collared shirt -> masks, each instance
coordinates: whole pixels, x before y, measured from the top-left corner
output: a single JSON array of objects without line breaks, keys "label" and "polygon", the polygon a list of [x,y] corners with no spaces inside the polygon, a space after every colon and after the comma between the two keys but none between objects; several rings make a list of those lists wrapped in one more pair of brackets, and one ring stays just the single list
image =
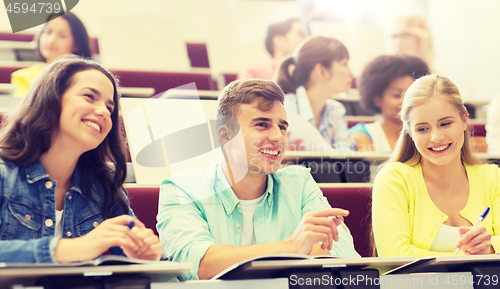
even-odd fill
[{"label": "collared shirt", "polygon": [[[328,99],[322,113],[322,116],[318,128],[322,136],[336,149],[347,151],[354,149],[354,140],[349,135],[349,131],[347,123],[345,119],[346,109],[340,102],[332,99]],[[314,114],[305,88],[302,86],[296,89],[296,94],[289,93],[285,95],[285,101],[284,105],[286,110],[295,112],[315,126]]]},{"label": "collared shirt", "polygon": [[[209,247],[215,244],[222,244],[236,246],[240,244],[243,219],[242,209],[239,200],[231,188],[223,173],[222,164],[218,163],[204,170],[197,170],[172,176],[162,183],[160,190],[158,221],[157,227],[162,245],[172,261],[193,263],[193,269],[179,277],[180,280],[198,279],[198,270],[199,264]],[[280,241],[292,235],[304,214],[310,211],[325,209],[325,205],[319,198],[322,192],[312,178],[308,169],[297,166],[290,166],[268,176],[265,194],[254,215],[254,232],[257,244]],[[352,235],[338,226],[340,241],[334,244],[331,251],[332,255],[343,256],[360,257],[354,248]]]},{"label": "collared shirt", "polygon": [[[55,200],[56,182],[51,179],[39,160],[29,165],[19,166],[0,160],[0,262],[46,263],[57,262],[54,255],[57,244],[60,238],[54,236],[56,223],[55,208]],[[72,176],[72,186],[66,194],[64,200],[64,205],[62,233],[62,238],[74,238],[86,235],[104,220],[101,212],[101,208],[85,198],[79,186],[80,182],[78,165]],[[111,212],[112,217],[122,215],[124,210],[116,203]],[[112,247],[109,251],[113,254],[123,254],[122,249]],[[99,203],[101,195],[93,190],[92,195]],[[134,215],[130,209],[129,214]]]}]

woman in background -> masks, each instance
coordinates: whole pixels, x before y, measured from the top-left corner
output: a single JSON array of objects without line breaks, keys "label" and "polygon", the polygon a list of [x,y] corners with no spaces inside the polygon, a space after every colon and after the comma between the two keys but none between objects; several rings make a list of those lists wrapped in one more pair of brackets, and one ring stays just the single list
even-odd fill
[{"label": "woman in background", "polygon": [[392,152],[400,133],[402,126],[402,122],[399,114],[404,94],[415,79],[428,73],[429,69],[424,61],[417,57],[398,55],[378,56],[365,67],[359,81],[360,104],[367,111],[378,114],[379,118],[374,123],[359,123],[351,128],[349,132],[355,141],[357,151],[374,151],[380,153],[388,153]]},{"label": "woman in background", "polygon": [[339,41],[333,38],[318,36],[314,36],[306,39],[298,46],[292,55],[287,56],[279,67],[277,83],[281,86],[285,93],[285,107],[288,112],[294,112],[298,114],[317,128],[321,134],[334,148],[348,150],[353,149],[354,143],[350,137],[345,115],[346,111],[344,106],[339,102],[330,98],[335,94],[348,92],[352,84],[353,76],[348,64],[349,54],[345,46]]},{"label": "woman in background", "polygon": [[75,54],[83,58],[88,59],[92,57],[88,34],[82,22],[71,12],[67,12],[57,17],[53,15],[49,17],[50,21],[47,22],[37,38],[37,54],[44,63],[38,64],[13,72],[11,76],[11,83],[19,86],[14,93],[15,96],[24,96],[33,82],[41,72],[46,65],[51,63],[58,57],[67,54]]},{"label": "woman in background", "polygon": [[435,56],[431,34],[429,27],[426,21],[423,17],[416,15],[410,15],[408,16],[402,17],[397,20],[394,25],[394,29],[392,37],[394,42],[394,49],[397,54],[414,56],[422,58],[427,64],[430,69],[433,70],[433,64]]},{"label": "woman in background", "polygon": [[[500,204],[500,170],[498,166],[485,164],[472,154],[468,124],[468,114],[463,104],[458,88],[447,78],[435,75],[427,75],[416,80],[409,88],[404,97],[401,113],[403,129],[392,156],[376,176],[373,187],[372,214],[373,230],[378,256],[412,256],[416,257],[446,255],[454,255],[457,248],[466,255],[492,254],[500,251],[500,216],[498,212]],[[488,206],[492,212],[476,227],[472,227]]]},{"label": "woman in background", "polygon": [[8,118],[0,136],[0,246],[0,262],[46,263],[57,262],[63,263],[92,260],[108,250],[113,254],[124,254],[130,257],[151,260],[160,260],[162,247],[157,236],[139,220],[132,223],[133,217],[123,185],[126,175],[126,162],[119,134],[118,116],[119,96],[115,78],[99,64],[73,56],[66,56],[51,63],[39,76],[28,91],[27,96],[20,105]]},{"label": "woman in background", "polygon": [[500,155],[500,98],[500,94],[499,94],[491,100],[488,106],[487,115],[486,126],[485,124],[486,134],[487,150],[488,154]]}]

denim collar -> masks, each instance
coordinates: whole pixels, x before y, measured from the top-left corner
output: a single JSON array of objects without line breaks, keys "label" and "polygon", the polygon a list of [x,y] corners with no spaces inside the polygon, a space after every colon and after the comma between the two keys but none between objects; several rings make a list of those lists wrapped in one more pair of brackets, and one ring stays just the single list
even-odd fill
[{"label": "denim collar", "polygon": [[[26,178],[28,183],[31,184],[35,183],[41,180],[50,180],[50,176],[46,171],[39,159],[31,164],[25,166]],[[73,173],[72,177],[72,181],[70,189],[82,194],[81,190],[79,186],[80,182],[79,173],[79,165],[77,164]]]},{"label": "denim collar", "polygon": [[[239,200],[230,186],[223,172],[222,163],[218,163],[216,167],[215,182],[214,186],[216,193],[220,198],[226,212],[229,216],[232,213],[239,202]],[[267,177],[267,186],[264,199],[272,199],[273,187],[273,174],[269,174]],[[271,206],[271,201],[266,202]]]}]

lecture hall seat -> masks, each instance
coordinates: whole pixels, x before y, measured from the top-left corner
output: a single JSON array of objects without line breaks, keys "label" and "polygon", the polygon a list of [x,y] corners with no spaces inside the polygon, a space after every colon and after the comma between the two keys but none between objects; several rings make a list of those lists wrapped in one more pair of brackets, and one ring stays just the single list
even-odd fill
[{"label": "lecture hall seat", "polygon": [[[371,228],[371,211],[370,207],[371,199],[371,186],[367,185],[358,187],[354,186],[337,186],[333,187],[320,185],[320,188],[332,207],[337,207],[349,210],[351,214],[344,219],[346,224],[349,227],[354,239],[354,244],[357,251],[362,257],[366,257],[370,256],[369,236]],[[130,199],[130,205],[132,209],[137,216],[147,227],[152,229],[158,235],[156,228],[156,217],[158,210],[159,187],[131,187],[127,189]]]},{"label": "lecture hall seat", "polygon": [[129,195],[130,202],[130,206],[134,212],[138,219],[144,223],[146,227],[152,229],[157,236],[158,234],[156,227],[156,218],[158,211],[159,191],[159,187],[131,187],[125,189]]},{"label": "lecture hall seat", "polygon": [[363,257],[370,257],[371,255],[370,245],[371,217],[371,193],[372,189],[371,185],[349,186],[339,186],[331,187],[325,184],[319,184],[320,188],[332,207],[335,208],[342,208],[347,210],[351,213],[345,219],[345,223],[349,228],[353,237],[356,251]]},{"label": "lecture hall seat", "polygon": [[[0,32],[0,41],[13,41],[30,42],[34,40],[35,36],[34,34],[11,33],[4,33]],[[90,45],[93,53],[95,54],[99,54],[99,50],[98,39],[94,37],[90,37]]]}]

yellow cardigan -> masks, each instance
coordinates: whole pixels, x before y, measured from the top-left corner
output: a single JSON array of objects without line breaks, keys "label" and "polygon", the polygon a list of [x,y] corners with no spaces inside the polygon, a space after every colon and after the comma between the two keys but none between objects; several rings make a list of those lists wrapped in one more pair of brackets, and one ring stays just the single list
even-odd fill
[{"label": "yellow cardigan", "polygon": [[17,85],[17,90],[12,94],[15,96],[20,97],[25,95],[30,87],[34,81],[46,66],[46,63],[39,63],[41,64],[36,64],[32,66],[21,69],[16,71],[11,74],[11,83]]},{"label": "yellow cardigan", "polygon": [[[420,165],[411,166],[400,163],[391,163],[384,166],[377,175],[373,185],[372,202],[372,217],[374,236],[379,256],[383,257],[396,256],[413,256],[417,257],[443,255],[453,255],[455,252],[438,252],[429,250],[442,224],[447,220],[448,216],[443,213],[435,206],[428,193]],[[458,213],[473,224],[474,224],[487,206],[491,207],[490,213],[481,224],[493,235],[491,242],[496,252],[500,252],[500,168],[495,165],[477,165],[471,166],[465,165],[469,183],[469,196],[466,206]]]}]

